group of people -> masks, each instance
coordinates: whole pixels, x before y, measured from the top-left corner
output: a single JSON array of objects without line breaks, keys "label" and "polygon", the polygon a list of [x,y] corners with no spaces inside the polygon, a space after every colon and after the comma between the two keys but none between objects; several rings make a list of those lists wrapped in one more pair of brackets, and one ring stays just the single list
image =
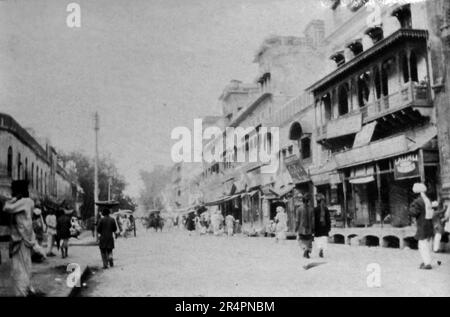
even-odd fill
[{"label": "group of people", "polygon": [[[55,242],[62,242],[58,244],[63,258],[67,257],[68,253],[68,241],[70,237],[78,235],[81,229],[77,221],[72,218],[73,210],[69,208],[67,204],[62,208],[64,211],[58,218],[54,211],[49,210],[44,222],[41,203],[30,198],[28,188],[28,181],[24,180],[18,181],[13,181],[11,185],[11,194],[12,198],[5,202],[2,212],[9,215],[10,236],[9,255],[11,259],[11,276],[13,280],[14,292],[16,296],[24,296],[33,295],[35,292],[31,285],[30,277],[33,258],[45,259],[48,256],[54,256],[53,249]],[[45,238],[47,234],[47,250],[45,250],[43,245]]]},{"label": "group of people", "polygon": [[[310,258],[313,246],[313,239],[316,243],[319,257],[323,258],[327,247],[329,233],[331,229],[331,224],[330,213],[325,202],[325,196],[320,193],[316,195],[317,207],[312,207],[309,194],[303,194],[299,192],[295,195],[294,200],[296,219],[295,230],[298,235],[299,244],[303,252],[303,258]],[[285,233],[287,230],[287,218],[284,211],[277,213],[276,219],[277,225],[280,223],[279,219],[284,220],[280,230],[277,229],[277,239],[284,238],[284,235],[280,236],[279,233],[282,229]]]},{"label": "group of people", "polygon": [[[422,262],[418,268],[428,270],[432,269],[432,252],[439,252],[441,249],[441,243],[450,230],[450,206],[439,208],[439,202],[432,202],[427,195],[427,186],[421,183],[415,183],[412,190],[416,197],[409,208],[410,216],[415,220],[416,226],[416,233],[415,238],[418,242],[418,247]],[[298,240],[303,252],[303,258],[310,258],[313,246],[312,242],[315,241],[319,257],[324,257],[324,251],[326,250],[329,233],[331,229],[330,213],[325,203],[325,197],[321,194],[316,195],[317,203],[317,207],[313,208],[310,203],[309,194],[298,193],[294,198],[296,217],[296,231],[298,235]],[[286,220],[286,216],[282,207],[278,207],[275,219],[276,225],[277,239],[283,238],[283,233],[287,231]]]},{"label": "group of people", "polygon": [[228,236],[233,236],[237,231],[236,227],[238,222],[232,214],[229,214],[224,217],[220,211],[218,210],[210,212],[204,208],[196,211],[193,211],[188,214],[184,222],[186,229],[191,232],[196,231],[202,235],[204,234],[211,233],[216,236],[225,234]]}]

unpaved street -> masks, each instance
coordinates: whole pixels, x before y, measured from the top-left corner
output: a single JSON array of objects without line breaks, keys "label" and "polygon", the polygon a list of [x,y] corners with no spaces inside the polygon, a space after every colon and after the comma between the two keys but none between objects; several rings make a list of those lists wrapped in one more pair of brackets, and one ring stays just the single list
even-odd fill
[{"label": "unpaved street", "polygon": [[[290,240],[276,244],[272,238],[224,237],[189,235],[186,231],[175,231],[159,233],[139,231],[137,238],[117,239],[115,252],[116,266],[111,269],[98,271],[87,283],[82,295],[87,296],[450,296],[450,258],[449,254],[434,256],[443,263],[430,272],[417,269],[420,262],[419,253],[414,250],[406,250],[330,245],[325,259],[319,259],[315,253],[310,262],[322,264],[308,270],[301,268],[305,264],[296,241]],[[371,263],[378,263],[381,268],[381,288],[369,288],[366,281],[368,274],[367,265]],[[89,253],[93,261],[101,265],[97,247],[90,247],[81,251]]]}]

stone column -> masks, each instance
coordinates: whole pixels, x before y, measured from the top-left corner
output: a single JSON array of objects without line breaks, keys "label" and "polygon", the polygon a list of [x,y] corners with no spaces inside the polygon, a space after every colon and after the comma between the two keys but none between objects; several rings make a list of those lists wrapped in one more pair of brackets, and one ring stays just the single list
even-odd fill
[{"label": "stone column", "polygon": [[437,115],[438,137],[440,152],[440,163],[442,191],[442,197],[446,202],[447,204],[450,203],[450,125],[448,122],[448,118],[450,118],[450,3],[446,0],[439,1],[436,1],[436,5],[440,6],[441,10],[437,9],[443,14],[442,19],[443,23],[439,26],[438,34],[439,32],[442,43],[442,60],[441,69],[446,69],[442,74],[442,78],[435,87],[435,91],[436,95],[435,100],[435,104]]}]

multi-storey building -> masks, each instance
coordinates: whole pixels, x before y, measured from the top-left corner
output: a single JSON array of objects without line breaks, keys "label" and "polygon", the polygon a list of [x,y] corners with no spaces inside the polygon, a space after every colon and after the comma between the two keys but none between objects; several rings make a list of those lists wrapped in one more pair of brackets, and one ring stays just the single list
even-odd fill
[{"label": "multi-storey building", "polygon": [[[244,83],[234,80],[225,88],[219,99],[222,104],[223,115],[225,120],[222,138],[212,140],[204,146],[207,152],[223,149],[223,153],[218,161],[211,162],[205,166],[202,183],[209,193],[205,195],[206,205],[218,205],[224,215],[232,213],[240,223],[244,232],[263,231],[269,220],[275,216],[275,207],[280,204],[287,205],[287,195],[296,187],[308,191],[312,189],[308,172],[303,169],[313,163],[313,155],[311,145],[314,117],[313,107],[309,97],[302,92],[317,74],[316,70],[321,64],[321,47],[324,34],[324,23],[320,21],[313,21],[305,28],[305,37],[296,37],[274,36],[266,39],[256,53],[255,60],[259,67],[258,75],[254,83]],[[271,152],[276,141],[280,146],[280,151],[273,156],[279,166],[276,172],[266,173],[261,169],[265,164],[257,159],[251,161],[250,157],[257,158],[260,146],[264,146],[267,152]],[[254,131],[239,136],[231,143],[226,141],[236,137],[228,135],[226,127],[249,129]],[[288,208],[289,222],[292,231],[295,223],[293,208]],[[271,127],[280,128],[280,136],[272,135]],[[243,153],[244,161],[238,161],[239,153]]]},{"label": "multi-storey building", "polygon": [[[345,226],[354,227],[384,227],[384,230],[342,230],[337,237],[341,239],[361,234],[365,244],[402,246],[412,235],[411,220],[408,214],[408,207],[413,198],[412,183],[420,181],[427,184],[432,199],[440,198],[442,194],[439,190],[441,186],[437,141],[436,108],[434,104],[436,96],[432,89],[436,82],[436,70],[444,64],[435,63],[432,46],[436,43],[430,40],[430,31],[434,18],[427,9],[428,4],[424,2],[402,5],[383,6],[376,10],[370,10],[369,6],[346,7],[338,1],[332,1],[330,12],[334,17],[330,20],[335,22],[325,40],[326,51],[335,65],[325,71],[325,75],[307,89],[314,95],[316,135],[319,157],[314,179],[317,190],[326,194],[330,203],[342,211]],[[408,228],[396,230],[392,227]]]}]

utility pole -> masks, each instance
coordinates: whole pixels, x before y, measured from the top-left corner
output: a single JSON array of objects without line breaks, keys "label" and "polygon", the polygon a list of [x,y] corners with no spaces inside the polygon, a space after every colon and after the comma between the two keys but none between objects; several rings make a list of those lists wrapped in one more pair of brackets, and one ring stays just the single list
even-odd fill
[{"label": "utility pole", "polygon": [[112,180],[111,175],[108,179],[108,201],[111,201],[111,186]]},{"label": "utility pole", "polygon": [[97,204],[95,204],[98,200],[98,142],[99,120],[99,116],[97,112],[96,112],[94,116],[94,120],[95,140],[95,152],[94,173],[94,212],[95,222],[94,220],[95,226],[95,235],[96,239],[98,238],[97,227],[98,212],[98,208]]}]

